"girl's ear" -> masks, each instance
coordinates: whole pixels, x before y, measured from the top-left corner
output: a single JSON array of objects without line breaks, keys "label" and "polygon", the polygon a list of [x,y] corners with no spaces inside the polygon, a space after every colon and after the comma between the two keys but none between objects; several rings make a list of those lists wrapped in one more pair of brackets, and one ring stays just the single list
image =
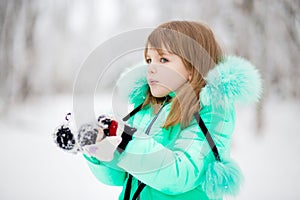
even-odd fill
[{"label": "girl's ear", "polygon": [[192,76],[191,72],[188,77],[188,81],[191,81],[192,77]]}]

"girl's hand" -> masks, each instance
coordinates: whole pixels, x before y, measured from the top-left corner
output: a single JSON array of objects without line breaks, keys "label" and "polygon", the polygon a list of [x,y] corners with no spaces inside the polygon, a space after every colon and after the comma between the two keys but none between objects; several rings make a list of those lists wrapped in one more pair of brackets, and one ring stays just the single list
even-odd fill
[{"label": "girl's hand", "polygon": [[87,145],[83,147],[84,153],[90,156],[92,156],[96,158],[101,161],[105,161],[108,162],[112,160],[114,156],[114,153],[120,143],[121,143],[122,139],[120,136],[112,136],[108,137],[105,137],[95,144],[89,145]]},{"label": "girl's hand", "polygon": [[[117,131],[118,125],[117,121],[106,115],[102,115],[99,117],[97,122],[83,124],[80,127],[77,134],[71,130],[71,125],[70,127],[69,121],[71,113],[69,113],[65,116],[66,122],[60,126],[54,131],[53,135],[53,139],[57,146],[62,149],[68,152],[76,154],[83,151],[85,146],[94,145],[103,141],[107,137],[117,136]],[[118,127],[122,129],[122,126]],[[116,139],[111,139],[114,140]]]},{"label": "girl's hand", "polygon": [[88,155],[96,158],[101,161],[110,161],[113,159],[114,153],[120,143],[121,143],[122,139],[120,136],[116,136],[117,134],[118,123],[111,117],[106,115],[100,115],[98,119],[98,123],[97,124],[98,126],[96,130],[98,132],[95,144],[93,144],[87,145],[83,147],[83,152]]},{"label": "girl's hand", "polygon": [[102,128],[98,128],[97,130],[98,130],[97,138],[96,139],[96,143],[100,142],[101,141],[106,137]]}]

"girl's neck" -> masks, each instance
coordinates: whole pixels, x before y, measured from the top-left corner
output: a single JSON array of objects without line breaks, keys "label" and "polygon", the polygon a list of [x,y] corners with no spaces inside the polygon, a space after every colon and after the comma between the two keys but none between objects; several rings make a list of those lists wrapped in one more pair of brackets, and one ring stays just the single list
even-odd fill
[{"label": "girl's neck", "polygon": [[168,101],[170,101],[171,97],[169,96],[165,98],[164,101],[159,102],[155,103],[152,105],[154,114],[157,114],[160,108]]},{"label": "girl's neck", "polygon": [[153,105],[153,110],[154,114],[157,114],[159,110],[162,105],[162,103],[158,103]]}]

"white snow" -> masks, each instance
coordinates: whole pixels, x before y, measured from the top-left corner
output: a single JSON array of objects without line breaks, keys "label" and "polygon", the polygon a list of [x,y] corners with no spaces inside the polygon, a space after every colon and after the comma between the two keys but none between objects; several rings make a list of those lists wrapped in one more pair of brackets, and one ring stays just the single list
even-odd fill
[{"label": "white snow", "polygon": [[[89,170],[85,160],[81,155],[70,155],[58,149],[52,141],[52,132],[63,120],[65,114],[72,109],[72,97],[63,95],[38,98],[32,98],[25,103],[13,106],[8,114],[0,119],[0,156],[1,160],[0,181],[0,200],[16,200],[23,199],[33,200],[37,199],[50,200],[70,199],[75,200],[90,199],[117,199],[121,189],[120,187],[107,186],[97,181]],[[299,103],[290,100],[284,102],[272,97],[264,106],[264,127],[260,136],[255,135],[255,114],[253,106],[238,105],[237,110],[237,121],[232,150],[232,154],[244,171],[245,181],[241,192],[235,199],[249,200],[256,199],[271,199],[275,200],[284,199],[295,200],[300,198],[299,186],[297,181],[300,177],[300,137],[299,133],[300,127],[299,118],[300,110]],[[98,103],[109,101],[109,94]]]}]

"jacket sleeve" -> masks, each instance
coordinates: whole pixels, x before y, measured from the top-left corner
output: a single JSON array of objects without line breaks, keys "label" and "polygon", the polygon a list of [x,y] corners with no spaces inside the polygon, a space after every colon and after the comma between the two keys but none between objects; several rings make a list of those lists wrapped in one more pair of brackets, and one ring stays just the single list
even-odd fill
[{"label": "jacket sleeve", "polygon": [[[190,126],[182,130],[172,145],[168,146],[164,146],[156,141],[153,137],[147,135],[141,132],[136,133],[133,140],[128,145],[124,153],[122,154],[118,165],[144,183],[157,190],[170,195],[174,195],[186,192],[195,188],[201,183],[203,174],[208,160],[214,159],[209,146],[202,132],[195,119],[193,119]],[[204,110],[201,114],[201,116],[210,131],[212,128],[218,124],[211,123],[213,113]]]},{"label": "jacket sleeve", "polygon": [[124,183],[127,174],[124,170],[119,168],[116,164],[117,158],[119,156],[117,151],[115,154],[113,161],[107,162],[100,161],[94,157],[90,157],[84,154],[83,155],[86,160],[87,160],[88,166],[95,177],[101,182],[107,185],[118,186],[122,186]]}]

